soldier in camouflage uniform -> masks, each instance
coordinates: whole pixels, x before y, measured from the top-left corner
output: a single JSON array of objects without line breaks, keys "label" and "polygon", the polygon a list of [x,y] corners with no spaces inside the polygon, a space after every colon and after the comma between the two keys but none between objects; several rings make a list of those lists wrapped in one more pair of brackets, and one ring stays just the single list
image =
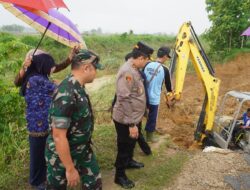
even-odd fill
[{"label": "soldier in camouflage uniform", "polygon": [[72,74],[62,81],[53,97],[53,101],[51,106],[49,115],[50,131],[47,141],[46,152],[45,152],[47,164],[47,189],[58,190],[66,190],[68,185],[70,187],[75,187],[81,182],[81,189],[88,190],[97,190],[102,189],[101,177],[95,155],[92,150],[91,145],[91,138],[94,127],[93,115],[89,98],[84,89],[84,85],[93,81],[96,74],[96,69],[102,69],[102,67],[99,63],[99,57],[93,52],[86,50],[80,50],[73,59],[72,64]]}]

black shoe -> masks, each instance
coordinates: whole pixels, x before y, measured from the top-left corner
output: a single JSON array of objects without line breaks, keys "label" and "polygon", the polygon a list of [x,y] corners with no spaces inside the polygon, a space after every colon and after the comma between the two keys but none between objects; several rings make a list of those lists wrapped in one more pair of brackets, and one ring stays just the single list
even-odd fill
[{"label": "black shoe", "polygon": [[115,177],[115,178],[114,182],[122,187],[122,188],[129,189],[133,188],[135,186],[134,182],[130,180],[125,176],[121,177]]},{"label": "black shoe", "polygon": [[43,184],[41,184],[37,186],[33,186],[31,187],[35,190],[46,190],[46,186],[43,182]]},{"label": "black shoe", "polygon": [[130,160],[126,168],[129,169],[133,169],[131,168],[138,169],[144,167],[144,164],[136,161],[135,160],[131,160],[131,162]]}]

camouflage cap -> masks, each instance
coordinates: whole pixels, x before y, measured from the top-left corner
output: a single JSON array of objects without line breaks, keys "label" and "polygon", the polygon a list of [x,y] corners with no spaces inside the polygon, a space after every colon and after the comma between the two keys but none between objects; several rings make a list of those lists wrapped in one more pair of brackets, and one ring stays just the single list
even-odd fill
[{"label": "camouflage cap", "polygon": [[100,57],[95,53],[89,50],[82,49],[74,56],[73,61],[81,62],[83,64],[90,63],[97,69],[102,70],[104,69],[103,65],[102,65],[99,63],[100,59]]}]

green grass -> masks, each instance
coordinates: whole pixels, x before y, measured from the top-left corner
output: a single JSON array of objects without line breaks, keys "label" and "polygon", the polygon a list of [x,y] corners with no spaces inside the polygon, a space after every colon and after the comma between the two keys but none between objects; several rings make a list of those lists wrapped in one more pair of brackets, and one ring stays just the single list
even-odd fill
[{"label": "green grass", "polygon": [[[131,51],[134,46],[138,41],[142,41],[148,44],[157,50],[160,46],[165,45],[172,46],[175,40],[173,36],[161,35],[127,35],[113,34],[111,35],[88,35],[84,36],[84,40],[88,46],[88,48],[94,51],[100,55],[102,64],[105,66],[106,70],[102,71],[99,75],[114,74],[119,67],[124,61],[124,57],[127,53]],[[0,74],[9,73],[7,74],[13,77],[20,67],[26,54],[29,49],[35,48],[40,38],[40,35],[26,36],[16,36],[12,34],[2,33],[0,31]],[[41,44],[40,48],[44,50],[49,52],[54,58],[57,63],[59,63],[66,58],[70,50],[70,49],[59,43],[47,37],[45,37]],[[66,70],[55,76],[61,79],[70,71]]]},{"label": "green grass", "polygon": [[[13,81],[15,76],[21,65],[27,51],[35,46],[40,36],[17,36],[0,33],[0,130],[0,189],[27,189],[28,185],[29,152],[28,143],[28,136],[26,130],[24,118],[25,118],[24,112],[25,108],[24,100],[19,95],[18,89],[14,88]],[[148,157],[143,156],[137,146],[135,157],[139,160],[144,162],[146,167],[141,170],[128,171],[128,175],[136,181],[136,189],[145,190],[150,189],[157,190],[169,185],[181,170],[182,166],[188,159],[188,154],[184,152],[177,152],[169,156],[168,151],[171,147],[171,143],[169,139],[165,139],[161,146],[155,150],[153,155]],[[95,115],[95,130],[93,138],[94,148],[102,171],[111,175],[116,154],[116,135],[110,112],[107,111],[111,104],[115,93],[114,76],[111,82],[106,84],[96,91],[89,92]],[[94,35],[86,36],[84,38],[89,48],[95,50],[101,57],[101,61],[106,67],[105,71],[99,72],[98,76],[110,74],[116,74],[118,68],[124,61],[124,57],[133,47],[136,42],[140,40],[150,45],[156,49],[160,46],[165,45],[173,46],[175,37],[162,35],[116,35],[108,35],[98,36]],[[69,49],[58,43],[48,38],[43,41],[41,48],[50,52],[58,63],[68,55]],[[244,52],[250,52],[246,47],[245,49],[234,50],[224,59],[231,59],[238,54]],[[64,71],[53,76],[53,78],[61,80],[70,72],[69,68]],[[206,46],[206,41],[204,41],[206,50],[210,48]],[[192,72],[192,67],[187,70]]]},{"label": "green grass", "polygon": [[149,161],[145,163],[149,165],[146,165],[144,169],[135,171],[134,171],[128,174],[131,179],[135,179],[136,183],[136,185],[135,190],[159,190],[167,187],[180,172],[182,168],[184,163],[188,160],[188,158],[187,154],[183,153],[177,153],[171,157],[167,157],[163,154],[160,153],[152,157],[150,161]]},{"label": "green grass", "polygon": [[[25,125],[24,112],[24,100],[20,97],[18,89],[14,88],[6,84],[0,82],[0,103],[1,107],[0,112],[0,151],[1,149],[0,158],[0,189],[9,189],[9,187],[14,186],[13,189],[18,186],[27,183],[28,171],[27,173],[29,161],[28,152],[28,145],[27,134]],[[15,182],[13,185],[13,180]]]},{"label": "green grass", "polygon": [[[23,99],[19,95],[18,89],[14,88],[13,81],[16,74],[20,68],[27,51],[32,48],[34,48],[39,40],[40,35],[28,36],[17,36],[5,33],[0,33],[0,106],[5,109],[0,110],[0,147],[1,151],[0,156],[0,189],[7,189],[11,186],[17,189],[21,187],[24,189],[27,185],[29,156],[28,143],[28,136],[26,130],[24,118],[25,105]],[[157,49],[160,45],[173,44],[174,38],[170,36],[159,35],[120,35],[110,35],[98,36],[94,35],[84,36],[84,38],[89,47],[100,55],[102,63],[106,66],[106,71],[99,72],[98,76],[116,73],[117,69],[124,61],[124,57],[133,47],[139,41],[143,41],[148,44]],[[113,83],[104,86],[96,92],[90,92],[96,118],[97,132],[94,138],[98,148],[101,146],[100,153],[97,152],[99,161],[102,167],[109,169],[113,166],[113,158],[106,152],[115,152],[108,143],[103,149],[103,143],[108,138],[113,138],[113,144],[115,144],[114,137],[111,133],[109,126],[112,126],[110,115],[106,110],[110,107],[114,94],[114,87]],[[55,59],[57,63],[66,58],[70,49],[54,41],[49,38],[45,38],[42,43],[40,48],[49,52]],[[71,71],[68,67],[66,70],[53,76],[53,78],[61,80]],[[13,180],[16,183],[13,185]],[[7,89],[14,89],[10,91]]]},{"label": "green grass", "polygon": [[98,91],[89,92],[91,100],[95,118],[95,123],[97,124],[108,123],[106,124],[110,123],[111,119],[111,112],[107,110],[110,109],[112,104],[113,99],[115,94],[115,76],[112,76],[112,77],[111,81],[101,87],[101,89],[96,90]]},{"label": "green grass", "polygon": [[96,126],[95,131],[93,136],[94,150],[96,153],[98,162],[101,168],[101,170],[111,170],[114,166],[115,157],[116,147],[116,134],[115,129],[112,123],[108,125],[100,125]]},{"label": "green grass", "polygon": [[[169,139],[165,139],[164,141],[158,149],[153,150],[153,156],[146,156],[142,155],[141,150],[136,146],[135,153],[135,159],[142,161],[145,165],[144,169],[136,170],[128,170],[127,172],[128,176],[136,182],[136,187],[133,189],[144,190],[159,190],[165,187],[167,187],[180,172],[183,165],[188,159],[188,154],[184,152],[177,152],[172,155],[168,155],[168,151],[172,143]],[[111,170],[114,168],[114,165],[116,153],[116,134],[115,129],[113,123],[108,125],[97,125],[94,132],[93,141],[93,148],[96,154],[102,172],[110,177],[113,175]],[[0,189],[6,190],[17,189],[23,190],[28,188],[28,165],[29,161],[27,156],[28,152],[27,148],[22,149],[24,150],[19,149],[19,151],[25,153],[24,160],[17,159],[12,166],[12,171],[3,170],[6,172],[1,172]],[[26,147],[28,146],[26,143]],[[106,178],[102,179],[105,180]]]},{"label": "green grass", "polygon": [[[0,158],[0,189],[4,189],[8,190],[11,186],[13,190],[14,189],[18,189],[19,186],[22,186],[28,182],[28,178],[29,172],[28,173],[29,161],[29,156],[28,151],[29,153],[28,139],[26,130],[25,126],[21,127],[21,126],[17,127],[16,123],[10,123],[4,126],[6,127],[1,126],[2,132],[0,136],[0,147],[1,151]],[[13,180],[15,182],[13,185]]]},{"label": "green grass", "polygon": [[180,172],[182,168],[184,163],[190,158],[187,152],[179,151],[174,152],[173,154],[169,154],[168,152],[172,147],[173,144],[169,138],[164,138],[163,141],[157,149],[153,149],[153,156],[143,156],[137,152],[140,152],[139,147],[137,147],[135,157],[141,161],[145,164],[145,168],[138,170],[132,170],[127,174],[131,179],[135,179],[136,183],[135,190],[159,190],[165,188],[170,185],[170,184],[174,179]]},{"label": "green grass", "polygon": [[[167,138],[165,138],[158,148],[153,150],[153,155],[149,156],[144,156],[137,144],[135,151],[135,159],[144,163],[145,167],[139,170],[127,170],[126,172],[129,178],[133,179],[136,183],[135,190],[159,190],[165,188],[171,184],[174,179],[180,172],[182,168],[184,163],[189,159],[189,154],[186,152],[181,152],[177,151],[172,154],[167,153],[172,146],[172,142]],[[95,130],[93,139],[94,143],[94,147],[101,170],[104,172],[106,177],[112,177],[113,175],[111,171],[114,167],[114,164],[117,151],[116,148],[116,134],[115,130],[114,125],[110,124],[111,125],[98,125]],[[105,180],[106,178],[102,179]]]},{"label": "green grass", "polygon": [[232,60],[236,57],[241,54],[250,53],[250,45],[249,45],[244,48],[236,48],[231,50],[227,52],[223,51],[219,51],[212,53],[208,53],[208,56],[210,60],[213,65],[218,64],[224,64],[231,60]]},{"label": "green grass", "polygon": [[250,48],[242,48],[240,49],[235,49],[231,50],[231,52],[227,54],[223,60],[223,63],[225,63],[229,61],[230,60],[234,59],[237,55],[241,54],[250,53]]}]

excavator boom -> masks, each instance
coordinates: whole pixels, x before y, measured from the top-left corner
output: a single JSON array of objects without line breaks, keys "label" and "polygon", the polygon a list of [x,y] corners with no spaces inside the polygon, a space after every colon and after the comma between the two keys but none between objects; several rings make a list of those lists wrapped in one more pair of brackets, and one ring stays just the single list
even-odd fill
[{"label": "excavator boom", "polygon": [[182,93],[187,67],[189,60],[191,61],[197,74],[203,85],[205,93],[205,96],[202,108],[197,125],[195,133],[195,140],[198,142],[203,142],[205,138],[209,136],[210,132],[212,131],[213,125],[216,109],[219,90],[220,80],[215,77],[215,73],[212,66],[209,61],[194,30],[190,22],[187,22],[182,25],[177,36],[175,45],[173,58],[172,58],[170,67],[170,71],[172,78],[175,74],[175,99],[180,100]]}]

